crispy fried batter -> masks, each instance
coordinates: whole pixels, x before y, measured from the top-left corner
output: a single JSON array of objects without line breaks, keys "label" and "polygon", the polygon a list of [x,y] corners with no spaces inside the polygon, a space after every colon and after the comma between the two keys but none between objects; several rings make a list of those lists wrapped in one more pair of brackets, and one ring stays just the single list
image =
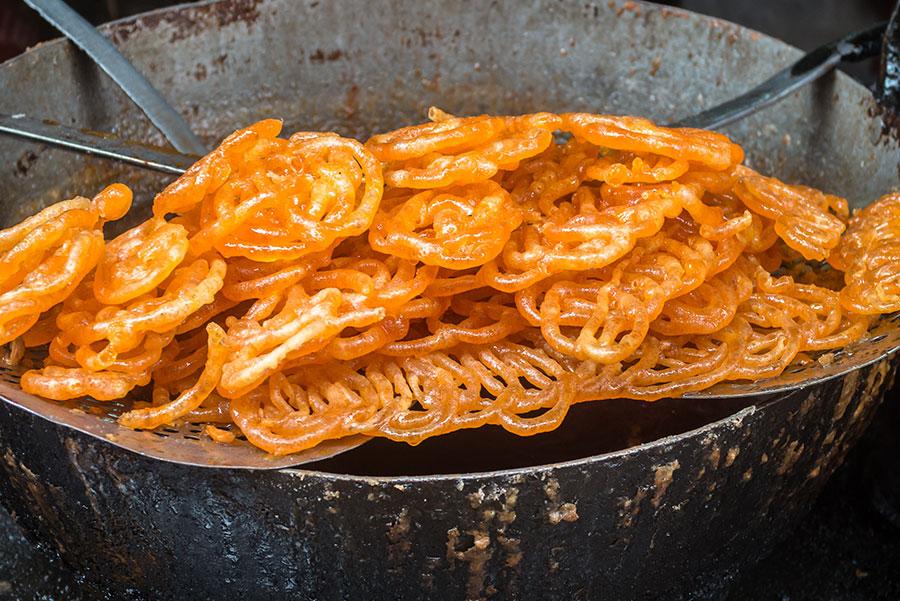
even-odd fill
[{"label": "crispy fried batter", "polygon": [[753,380],[778,375],[802,353],[838,348],[864,338],[875,315],[900,310],[900,194],[888,195],[848,219],[847,201],[808,187],[788,185],[742,166],[743,150],[720,133],[664,128],[640,118],[585,114],[455,117],[433,108],[428,123],[373,136],[365,145],[333,134],[302,132],[280,139],[281,122],[267,119],[234,133],[155,198],[152,218],[105,244],[101,225],[126,213],[132,193],[117,183],[93,198],[63,201],[0,233],[0,343],[14,342],[9,359],[21,358],[25,347],[48,345],[45,365],[22,375],[22,390],[59,400],[88,395],[100,400],[121,399],[145,385],[153,398],[121,416],[124,427],[150,429],[182,419],[203,422],[211,439],[233,443],[238,430],[253,444],[274,455],[298,452],[334,438],[362,434],[416,444],[431,436],[492,423],[522,436],[553,430],[574,403],[614,398],[650,400],[702,390],[724,380]]}]

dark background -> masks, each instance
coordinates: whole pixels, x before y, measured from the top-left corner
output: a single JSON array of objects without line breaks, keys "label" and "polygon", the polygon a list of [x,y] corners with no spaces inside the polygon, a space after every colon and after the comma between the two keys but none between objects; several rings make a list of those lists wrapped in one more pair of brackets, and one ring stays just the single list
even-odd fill
[{"label": "dark background", "polygon": [[[728,601],[841,601],[900,600],[900,443],[900,402],[892,397],[876,417],[874,426],[826,488],[807,518],[769,558],[747,572],[732,588]],[[664,3],[730,20],[784,40],[805,50],[812,48],[887,18],[894,3],[886,0],[683,0]],[[81,600],[76,580],[24,539],[4,510],[0,507],[0,598],[27,601],[42,599]],[[19,0],[0,0],[0,61],[5,60],[46,39],[54,38],[57,34]],[[180,3],[173,0],[69,0],[70,4],[96,24],[144,11]],[[878,66],[872,61],[851,67],[848,71],[869,87],[874,83]]]}]

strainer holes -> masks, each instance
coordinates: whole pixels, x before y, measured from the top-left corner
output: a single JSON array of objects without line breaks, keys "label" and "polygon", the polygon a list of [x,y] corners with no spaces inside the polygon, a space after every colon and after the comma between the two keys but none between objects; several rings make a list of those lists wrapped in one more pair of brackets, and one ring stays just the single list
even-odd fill
[{"label": "strainer holes", "polygon": [[185,439],[200,441],[200,437],[190,434],[184,434],[181,436]]}]

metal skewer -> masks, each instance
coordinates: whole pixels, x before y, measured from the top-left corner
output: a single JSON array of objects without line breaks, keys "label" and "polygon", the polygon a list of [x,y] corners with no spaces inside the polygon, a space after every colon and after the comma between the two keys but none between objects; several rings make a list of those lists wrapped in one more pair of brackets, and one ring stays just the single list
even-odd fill
[{"label": "metal skewer", "polygon": [[146,146],[121,139],[112,135],[102,135],[84,130],[66,127],[53,122],[31,119],[21,114],[9,115],[0,113],[0,132],[96,156],[111,159],[149,169],[177,175],[182,173],[200,157],[193,155],[189,155],[164,149]]}]

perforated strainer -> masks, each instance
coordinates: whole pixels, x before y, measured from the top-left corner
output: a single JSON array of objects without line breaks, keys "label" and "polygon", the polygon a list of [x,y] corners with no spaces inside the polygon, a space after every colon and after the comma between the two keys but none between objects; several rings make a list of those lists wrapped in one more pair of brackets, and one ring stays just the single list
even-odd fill
[{"label": "perforated strainer", "polygon": [[[25,368],[2,367],[0,371],[0,396],[8,402],[47,419],[147,457],[190,465],[229,468],[276,469],[325,459],[363,444],[368,438],[360,435],[323,443],[308,451],[284,457],[273,457],[256,448],[239,435],[234,443],[216,443],[203,433],[204,423],[187,422],[150,431],[135,431],[119,426],[115,420],[128,408],[130,401],[100,402],[89,399],[61,403],[47,400],[25,393],[19,388],[19,379]],[[688,395],[697,398],[749,396],[754,397],[780,395],[838,377],[880,360],[900,348],[900,313],[882,317],[865,339],[841,349],[820,354],[805,364],[794,364],[778,377],[752,383],[732,382],[723,383],[705,391]]]},{"label": "perforated strainer", "polygon": [[119,426],[116,420],[123,412],[128,410],[131,400],[100,402],[87,398],[66,402],[49,401],[23,392],[19,386],[19,379],[25,368],[0,367],[0,396],[6,401],[44,418],[147,457],[189,465],[226,468],[275,469],[302,464],[327,458],[356,447],[369,439],[361,435],[324,443],[310,450],[285,457],[271,456],[248,443],[244,437],[239,435],[234,443],[219,443],[213,441],[202,432],[206,424],[191,422],[161,427],[151,431],[135,431]]}]

